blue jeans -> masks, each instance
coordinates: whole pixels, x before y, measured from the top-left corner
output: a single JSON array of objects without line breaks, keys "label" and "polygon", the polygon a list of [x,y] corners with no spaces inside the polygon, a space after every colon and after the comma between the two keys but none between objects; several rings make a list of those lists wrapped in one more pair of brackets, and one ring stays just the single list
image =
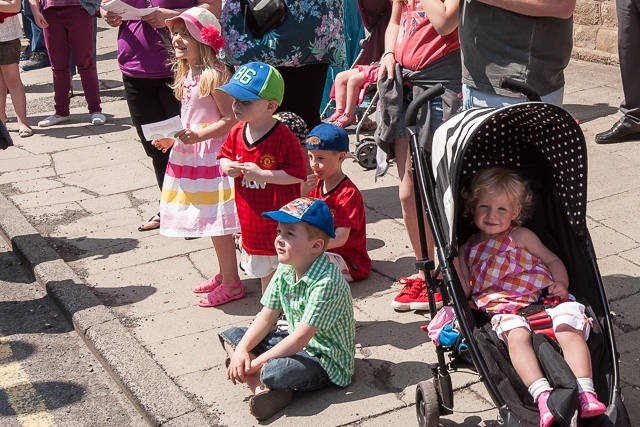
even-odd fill
[{"label": "blue jeans", "polygon": [[[509,97],[500,95],[493,93],[489,93],[481,91],[463,84],[463,109],[466,110],[475,107],[485,107],[500,108],[513,105],[520,103],[528,102],[527,98],[523,96],[515,97]],[[541,96],[543,102],[556,105],[562,107],[563,103],[564,87],[547,95]]]},{"label": "blue jeans", "polygon": [[[432,135],[438,127],[442,124],[444,119],[443,116],[442,100],[439,96],[430,101],[430,109],[431,115],[430,130]],[[400,113],[399,121],[396,132],[396,138],[408,137],[409,136],[405,121],[406,112],[408,107],[411,102],[411,99],[405,95]],[[409,90],[404,92],[410,92]]]},{"label": "blue jeans", "polygon": [[[319,358],[311,356],[306,351],[302,350],[292,356],[270,359],[262,368],[260,375],[261,382],[271,390],[281,390],[308,391],[320,389],[332,383],[325,370],[321,366]],[[286,332],[276,332],[268,334],[251,352],[256,357],[274,347],[288,335]],[[221,344],[227,343],[234,349],[247,331],[247,327],[234,327],[219,334]]]},{"label": "blue jeans", "polygon": [[29,4],[28,0],[22,0],[23,16],[23,26],[26,38],[29,39],[32,52],[47,52],[42,29],[35,24],[32,11]]}]

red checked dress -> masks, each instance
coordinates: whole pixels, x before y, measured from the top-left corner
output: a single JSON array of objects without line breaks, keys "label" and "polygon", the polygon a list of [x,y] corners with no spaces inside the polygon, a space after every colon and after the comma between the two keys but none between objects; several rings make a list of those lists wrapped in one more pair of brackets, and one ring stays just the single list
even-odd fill
[{"label": "red checked dress", "polygon": [[517,246],[512,237],[513,227],[494,237],[473,246],[468,243],[465,247],[464,254],[466,263],[469,267],[472,290],[471,295],[476,307],[491,313],[498,313],[504,311],[511,311],[528,306],[539,300],[542,290],[552,284],[553,280],[549,271],[537,258],[527,251]]},{"label": "red checked dress", "polygon": [[[177,140],[173,145],[165,175],[160,204],[160,214],[161,218],[160,233],[172,237],[196,237],[228,235],[240,231],[238,216],[236,212],[233,179],[223,174],[216,156],[226,137],[226,136],[187,145]],[[181,116],[184,127],[188,129],[200,129],[218,121],[222,116],[212,95],[200,99],[198,85],[199,80],[197,75],[194,79],[187,78],[183,83],[182,106]]]}]

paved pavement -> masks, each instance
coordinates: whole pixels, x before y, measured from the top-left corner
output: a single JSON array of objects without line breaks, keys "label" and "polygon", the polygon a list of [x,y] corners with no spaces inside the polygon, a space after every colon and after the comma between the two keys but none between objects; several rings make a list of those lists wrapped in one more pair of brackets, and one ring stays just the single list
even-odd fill
[{"label": "paved pavement", "polygon": [[[131,127],[116,58],[116,31],[100,23],[98,38],[98,67],[107,125],[91,126],[83,97],[72,98],[72,122],[46,130],[35,127],[34,137],[18,139],[15,119],[8,124],[17,145],[0,153],[0,232],[27,261],[38,281],[74,321],[74,327],[152,425],[176,426],[234,425],[247,426],[258,424],[247,411],[248,389],[232,385],[224,379],[224,355],[216,333],[233,325],[246,325],[259,309],[260,286],[257,280],[246,279],[247,298],[216,308],[200,308],[190,287],[215,273],[215,254],[208,239],[189,241],[161,237],[156,231],[139,233],[136,226],[157,212],[158,192],[150,164]],[[395,170],[375,183],[372,171],[363,171],[355,162],[344,165],[347,173],[363,192],[368,223],[368,246],[374,264],[370,278],[352,285],[357,325],[356,372],[351,386],[297,395],[289,408],[263,424],[343,426],[415,425],[415,385],[430,376],[426,363],[436,361],[433,347],[419,327],[428,321],[422,313],[394,313],[389,302],[401,288],[393,285],[395,278],[414,272],[412,257],[402,224]],[[640,143],[597,146],[592,137],[615,122],[622,92],[617,67],[572,60],[567,71],[566,109],[581,121],[588,143],[589,167],[588,222],[615,319],[624,394],[632,420],[640,417],[640,379],[638,368],[640,317],[636,308],[640,302],[640,228],[636,221],[640,197]],[[497,413],[477,375],[469,371],[453,374],[456,410],[462,411],[440,419],[443,426],[496,426]],[[30,120],[33,125],[53,112],[52,76],[49,68],[22,73],[27,92]],[[82,93],[78,76],[74,80],[75,93]]]}]

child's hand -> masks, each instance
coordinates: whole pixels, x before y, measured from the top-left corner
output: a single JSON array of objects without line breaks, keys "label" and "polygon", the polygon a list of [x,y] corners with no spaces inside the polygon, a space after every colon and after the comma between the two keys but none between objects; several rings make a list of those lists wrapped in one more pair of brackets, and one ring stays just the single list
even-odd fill
[{"label": "child's hand", "polygon": [[245,383],[245,375],[249,374],[251,367],[251,359],[248,352],[243,352],[237,349],[236,349],[233,354],[231,358],[229,366],[227,370],[227,377],[235,386],[236,382]]},{"label": "child's hand", "polygon": [[308,195],[311,190],[313,190],[317,184],[317,180],[316,175],[312,174],[307,176],[307,180],[301,183],[301,194],[303,197]]},{"label": "child's hand", "polygon": [[261,181],[261,176],[262,170],[259,166],[254,163],[250,162],[244,163],[238,163],[238,169],[243,173],[245,178],[252,181]]},{"label": "child's hand", "polygon": [[185,144],[193,144],[201,141],[201,138],[198,132],[194,131],[190,129],[183,129],[175,134],[175,137]]},{"label": "child's hand", "polygon": [[232,178],[236,178],[240,176],[241,175],[243,171],[238,167],[242,164],[240,162],[234,161],[229,164],[228,168],[225,172],[228,176]]},{"label": "child's hand", "polygon": [[159,150],[160,150],[164,153],[166,153],[173,145],[175,141],[174,139],[170,138],[163,138],[159,139],[156,139],[151,142],[152,145]]},{"label": "child's hand", "polygon": [[559,297],[563,299],[567,299],[569,295],[568,291],[568,287],[566,284],[558,282],[554,282],[553,284],[548,287],[548,296],[555,297]]}]

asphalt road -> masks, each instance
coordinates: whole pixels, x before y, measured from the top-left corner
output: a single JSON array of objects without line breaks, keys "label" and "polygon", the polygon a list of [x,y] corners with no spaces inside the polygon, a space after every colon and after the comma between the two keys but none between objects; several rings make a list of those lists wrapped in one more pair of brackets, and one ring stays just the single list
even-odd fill
[{"label": "asphalt road", "polygon": [[143,426],[147,425],[125,396],[89,350],[68,321],[22,266],[20,261],[0,238],[0,424],[4,427],[48,427]]}]

